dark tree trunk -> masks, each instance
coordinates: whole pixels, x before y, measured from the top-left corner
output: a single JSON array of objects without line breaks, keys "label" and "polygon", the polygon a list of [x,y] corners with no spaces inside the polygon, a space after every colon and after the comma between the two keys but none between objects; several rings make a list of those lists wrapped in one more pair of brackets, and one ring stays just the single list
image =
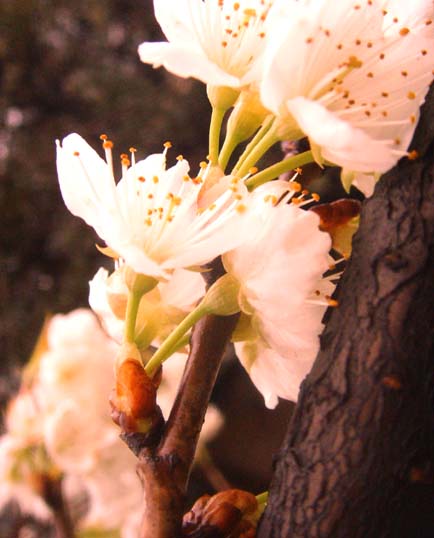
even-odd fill
[{"label": "dark tree trunk", "polygon": [[258,538],[432,538],[434,534],[434,418],[433,407],[434,359],[434,92],[430,91],[412,147],[418,150],[420,158],[414,161],[404,159],[380,181],[373,196],[363,206],[360,229],[353,243],[353,253],[336,294],[340,306],[331,312],[321,343],[321,349],[311,373],[303,383],[299,399],[281,451],[276,458],[274,478],[271,487],[269,504],[259,529]]}]

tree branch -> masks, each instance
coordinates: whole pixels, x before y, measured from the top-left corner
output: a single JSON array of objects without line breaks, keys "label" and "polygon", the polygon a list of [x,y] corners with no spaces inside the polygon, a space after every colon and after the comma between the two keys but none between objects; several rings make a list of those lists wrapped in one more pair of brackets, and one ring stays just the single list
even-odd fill
[{"label": "tree branch", "polygon": [[[166,425],[158,413],[158,408],[154,426],[149,433],[124,433],[120,436],[138,457],[137,471],[144,489],[144,512],[141,525],[140,538],[174,538],[180,535],[186,489],[197,443],[211,394],[225,350],[237,321],[238,315],[223,317],[207,315],[195,325],[192,334],[190,352],[177,396]],[[208,286],[217,280],[224,272],[220,257],[209,264],[204,276]]]},{"label": "tree branch", "polygon": [[321,349],[310,374],[302,385],[299,399],[281,451],[277,457],[269,504],[259,529],[258,538],[404,538],[433,536],[433,516],[434,422],[433,405],[434,377],[433,359],[434,353],[434,160],[433,156],[434,124],[434,98],[431,90],[413,145],[422,157],[416,161],[403,160],[379,182],[373,197],[363,205],[360,228],[353,243],[353,253],[336,294],[340,306],[332,312],[321,340]]},{"label": "tree branch", "polygon": [[184,508],[185,491],[198,439],[210,397],[225,349],[236,323],[238,316],[219,317],[210,315],[202,319],[194,328],[191,345],[191,350],[182,382],[161,442],[156,451],[145,447],[139,454],[138,472],[143,484],[145,493],[145,510],[140,538],[173,538],[179,535]]}]

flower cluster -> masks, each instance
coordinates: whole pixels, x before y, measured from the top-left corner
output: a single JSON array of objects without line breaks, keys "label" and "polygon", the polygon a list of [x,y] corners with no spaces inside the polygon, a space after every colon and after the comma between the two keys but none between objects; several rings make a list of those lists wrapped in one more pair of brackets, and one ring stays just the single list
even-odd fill
[{"label": "flower cluster", "polygon": [[245,92],[256,92],[264,108],[275,117],[275,130],[278,138],[290,140],[308,136],[315,160],[321,164],[325,162],[341,166],[348,172],[376,174],[387,171],[406,151],[415,128],[419,112],[433,75],[433,47],[434,35],[431,25],[434,13],[432,2],[419,0],[410,6],[400,0],[375,0],[364,2],[349,0],[332,3],[328,0],[277,0],[266,2],[216,2],[212,0],[186,0],[176,3],[176,9],[169,0],[154,0],[156,16],[169,42],[164,43],[144,43],[138,48],[142,61],[158,66],[162,65],[179,76],[192,76],[212,86],[227,86],[241,92],[240,100]]},{"label": "flower cluster", "polygon": [[[44,480],[63,480],[68,503],[74,503],[74,499],[87,498],[88,509],[77,524],[82,529],[120,530],[123,536],[135,536],[124,529],[135,528],[140,514],[141,486],[135,471],[135,457],[119,438],[118,429],[109,418],[108,398],[114,382],[113,361],[119,347],[100,327],[96,318],[90,310],[80,309],[65,315],[56,315],[47,323],[44,349],[32,358],[19,393],[10,403],[6,415],[7,433],[0,438],[0,471],[1,475],[0,506],[15,498],[23,511],[45,519],[50,519],[50,508],[44,500]],[[163,375],[159,399],[163,412],[167,416],[176,394],[177,386],[181,376],[184,357],[178,353],[178,360],[174,359]],[[211,407],[204,429],[202,440],[209,439],[219,428],[221,420],[218,410]]]},{"label": "flower cluster", "polygon": [[[277,397],[296,399],[300,382],[308,372],[318,349],[323,315],[334,289],[334,281],[321,278],[329,266],[330,236],[320,229],[318,215],[303,206],[319,201],[295,179],[306,162],[341,165],[344,184],[348,189],[352,181],[367,192],[381,173],[390,168],[406,151],[432,76],[434,35],[431,29],[432,2],[419,0],[411,10],[400,0],[343,1],[332,8],[329,0],[286,0],[225,2],[212,0],[154,1],[154,9],[168,42],[141,44],[138,51],[143,62],[163,66],[178,76],[198,78],[206,84],[212,108],[208,160],[201,163],[197,174],[192,174],[187,159],[178,155],[176,164],[167,167],[169,142],[163,152],[137,161],[135,147],[121,157],[122,173],[119,183],[114,180],[113,142],[103,135],[104,160],[76,133],[58,142],[57,163],[61,191],[68,209],[91,225],[107,246],[101,250],[116,260],[113,274],[101,268],[91,282],[90,303],[108,332],[122,345],[117,362],[117,377],[126,375],[125,360],[138,375],[145,363],[140,386],[150,386],[149,402],[125,387],[134,381],[122,381],[122,394],[114,404],[116,417],[120,413],[132,428],[146,428],[154,419],[156,382],[151,383],[162,363],[177,351],[187,351],[190,328],[206,313],[225,315],[242,313],[234,337],[236,352],[270,407],[277,405]],[[260,170],[256,166],[260,158],[278,141],[308,139],[310,150]],[[199,272],[216,257],[221,255],[227,274],[206,292]],[[283,171],[298,170],[291,182],[275,181]],[[225,141],[220,145],[223,118],[230,108]],[[231,170],[227,169],[241,144],[248,141]],[[353,220],[351,236],[358,224]],[[126,417],[133,408],[135,417]]]},{"label": "flower cluster", "polygon": [[[40,516],[50,515],[43,494],[46,481],[71,481],[67,496],[86,495],[90,509],[77,523],[81,528],[112,529],[123,537],[136,535],[142,494],[134,470],[134,458],[118,438],[119,425],[126,440],[160,439],[178,389],[181,400],[196,359],[192,352],[187,373],[181,381],[194,325],[206,315],[233,316],[235,352],[270,409],[281,399],[297,400],[300,384],[309,372],[318,351],[325,309],[339,304],[332,297],[338,277],[332,268],[351,253],[351,238],[357,228],[360,203],[347,198],[318,206],[319,196],[310,189],[302,167],[307,164],[339,166],[344,187],[349,193],[352,182],[368,196],[380,175],[392,167],[406,153],[434,72],[433,1],[415,0],[411,5],[401,0],[239,0],[154,0],[155,15],[168,41],[139,45],[140,60],[183,77],[195,77],[206,84],[211,107],[208,154],[195,173],[181,154],[169,164],[171,142],[164,143],[162,151],[139,160],[135,147],[121,154],[118,174],[111,139],[101,134],[104,159],[75,132],[57,143],[57,169],[62,196],[68,209],[92,227],[105,245],[97,248],[114,260],[111,272],[101,267],[90,282],[89,303],[99,319],[85,309],[51,319],[45,348],[32,362],[31,374],[7,414],[7,433],[0,439],[0,502],[14,495],[27,508],[35,502]],[[184,534],[195,534],[210,525],[232,536],[251,536],[259,516],[258,500],[236,490],[198,501],[184,520]],[[274,154],[268,150],[284,140],[294,142],[294,155],[259,169]],[[204,428],[205,435],[212,436],[222,423],[219,413],[210,406]],[[176,423],[177,404],[167,424]],[[220,277],[202,278],[210,269]],[[111,418],[107,409],[110,390]],[[218,257],[221,271],[214,271]]]}]

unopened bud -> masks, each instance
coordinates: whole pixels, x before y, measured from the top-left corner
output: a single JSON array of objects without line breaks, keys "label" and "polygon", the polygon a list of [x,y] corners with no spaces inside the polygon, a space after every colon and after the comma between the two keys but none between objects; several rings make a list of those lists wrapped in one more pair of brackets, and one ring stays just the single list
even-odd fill
[{"label": "unopened bud", "polygon": [[230,537],[233,538],[254,538],[256,521],[251,516],[257,512],[258,504],[255,496],[250,493],[240,490],[233,489],[218,493],[212,497],[206,495],[198,499],[190,511],[183,517],[182,534],[184,537],[193,536],[218,536],[222,538]]},{"label": "unopened bud", "polygon": [[152,423],[152,417],[156,409],[156,386],[154,382],[146,373],[141,363],[134,359],[130,358],[125,360],[117,367],[116,378],[116,385],[114,393],[111,398],[110,402],[112,406],[112,419],[121,426],[123,430],[127,432],[142,431],[147,431]]},{"label": "unopened bud", "polygon": [[209,313],[217,315],[225,316],[234,314],[240,311],[238,299],[240,284],[232,275],[226,274],[221,277],[210,287],[202,301],[201,306]]},{"label": "unopened bud", "polygon": [[232,505],[238,509],[244,514],[249,514],[255,512],[258,506],[258,504],[255,496],[249,492],[237,489],[228,489],[230,490],[223,491],[213,496],[209,501],[208,506],[211,507],[222,502],[226,502]]},{"label": "unopened bud", "polygon": [[241,142],[251,137],[261,125],[265,119],[270,113],[262,104],[258,92],[250,90],[246,90],[241,93],[228,120],[227,127],[228,136],[234,137]]}]

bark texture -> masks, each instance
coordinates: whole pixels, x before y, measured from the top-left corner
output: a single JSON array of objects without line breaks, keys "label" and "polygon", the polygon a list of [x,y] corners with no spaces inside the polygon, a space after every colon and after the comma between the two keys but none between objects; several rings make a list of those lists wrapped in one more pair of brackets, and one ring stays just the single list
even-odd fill
[{"label": "bark texture", "polygon": [[434,375],[434,142],[434,98],[431,90],[412,147],[418,150],[420,158],[414,161],[404,159],[380,181],[372,198],[366,201],[362,210],[361,225],[353,243],[353,253],[335,296],[340,306],[332,311],[321,339],[321,348],[312,371],[302,385],[299,400],[281,451],[277,456],[269,503],[258,532],[258,538],[426,538],[434,536],[434,426],[433,399]]}]

